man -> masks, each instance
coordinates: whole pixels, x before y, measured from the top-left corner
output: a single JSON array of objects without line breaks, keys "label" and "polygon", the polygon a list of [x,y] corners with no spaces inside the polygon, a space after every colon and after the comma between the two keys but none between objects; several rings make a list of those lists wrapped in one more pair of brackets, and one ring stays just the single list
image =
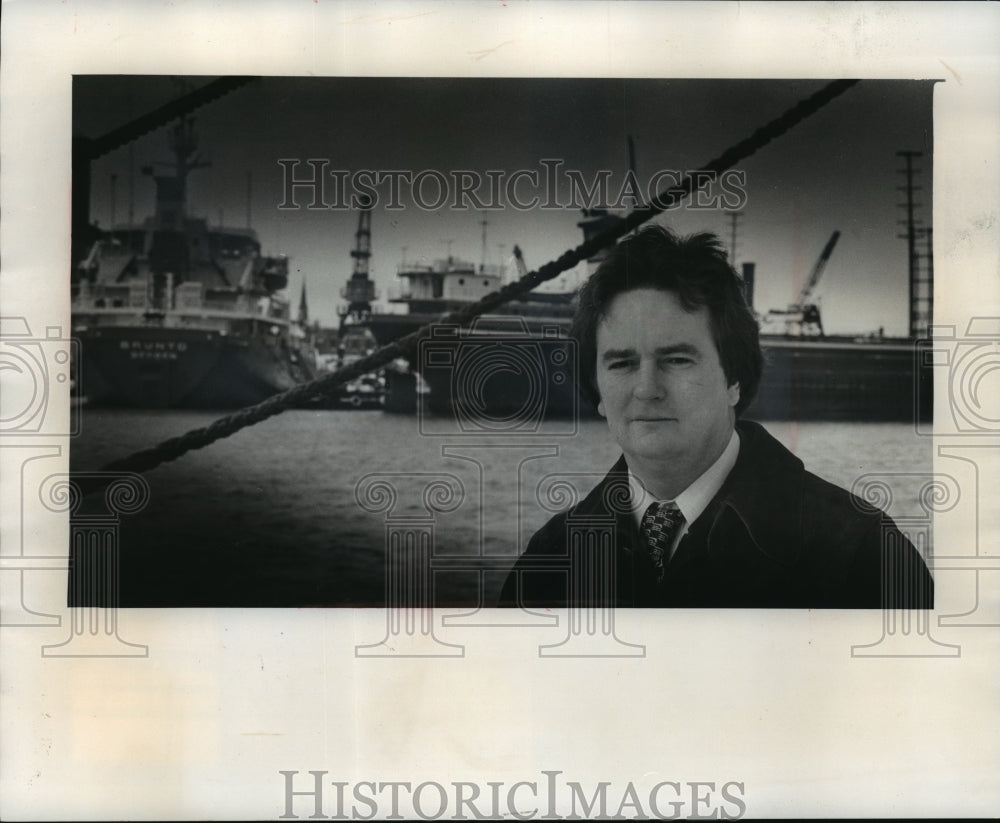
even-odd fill
[{"label": "man", "polygon": [[[624,454],[604,480],[570,511],[557,515],[535,534],[506,581],[499,603],[511,606],[590,605],[712,607],[932,608],[934,584],[920,555],[885,514],[804,469],[802,462],[757,424],[738,419],[755,397],[763,365],[756,320],[746,303],[741,282],[715,235],[698,234],[681,240],[661,227],[650,227],[618,244],[581,290],[571,335],[578,343],[581,389],[595,404]],[[605,556],[599,547],[601,534],[610,535]]]}]

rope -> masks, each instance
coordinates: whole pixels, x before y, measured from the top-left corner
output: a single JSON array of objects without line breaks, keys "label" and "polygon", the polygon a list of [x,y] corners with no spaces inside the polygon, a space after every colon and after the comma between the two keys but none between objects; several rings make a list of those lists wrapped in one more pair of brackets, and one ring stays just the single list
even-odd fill
[{"label": "rope", "polygon": [[90,140],[86,140],[86,160],[95,160],[128,143],[181,117],[185,117],[194,110],[258,78],[250,76],[229,76],[215,80],[196,90],[188,93],[98,138]]},{"label": "rope", "polygon": [[[538,269],[486,296],[477,302],[440,318],[439,324],[466,326],[477,316],[487,313],[520,296],[594,255],[643,223],[702,188],[716,174],[751,156],[773,140],[782,135],[856,84],[859,80],[839,80],[832,82],[757,130],[750,136],[686,177],[677,185],[659,194],[648,204],[634,210],[618,223]],[[431,325],[427,325],[351,364],[311,382],[298,385],[289,390],[215,421],[206,427],[193,430],[148,449],[109,463],[102,468],[103,472],[144,472],[176,459],[189,451],[203,447],[271,417],[314,396],[317,392],[330,393],[336,387],[382,367],[413,352],[421,340],[430,336]],[[91,477],[80,481],[80,491],[86,495],[103,488],[112,478]]]}]

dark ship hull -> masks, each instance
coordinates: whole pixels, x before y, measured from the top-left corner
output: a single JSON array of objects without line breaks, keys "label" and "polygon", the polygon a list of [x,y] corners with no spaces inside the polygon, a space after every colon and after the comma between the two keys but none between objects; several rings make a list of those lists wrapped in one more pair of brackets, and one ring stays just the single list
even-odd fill
[{"label": "dark ship hull", "polygon": [[[746,416],[762,420],[861,421],[910,422],[932,419],[932,375],[930,369],[918,369],[915,341],[909,339],[775,336],[763,335],[761,341],[766,364],[757,397]],[[512,421],[540,419],[596,416],[596,411],[575,394],[575,366],[571,359],[553,363],[552,348],[560,338],[565,346],[566,320],[559,318],[516,318],[527,329],[523,339],[503,333],[500,319],[483,318],[473,333],[464,331],[452,339],[458,357],[446,368],[431,365],[426,354],[438,343],[426,340],[411,367],[425,379],[431,391],[423,401],[423,410],[438,414],[470,416],[478,409],[489,418]],[[430,315],[375,315],[370,326],[381,345],[410,332],[432,319]],[[397,378],[389,388],[407,391],[407,382]],[[478,380],[465,377],[478,360]],[[492,356],[486,346],[491,337],[498,349]],[[509,355],[512,349],[520,350],[513,360]],[[499,354],[506,345],[508,357]]]},{"label": "dark ship hull", "polygon": [[757,398],[748,411],[748,417],[764,420],[865,421],[910,422],[930,420],[932,413],[932,372],[918,367],[915,342],[907,339],[861,341],[848,338],[824,338],[806,339],[761,337],[766,366]]},{"label": "dark ship hull", "polygon": [[78,333],[80,340],[82,393],[88,404],[140,408],[224,409],[252,405],[310,378],[312,372],[297,354],[288,350],[279,339],[262,329],[251,329],[246,335],[224,333],[212,330],[124,326],[99,328]]}]

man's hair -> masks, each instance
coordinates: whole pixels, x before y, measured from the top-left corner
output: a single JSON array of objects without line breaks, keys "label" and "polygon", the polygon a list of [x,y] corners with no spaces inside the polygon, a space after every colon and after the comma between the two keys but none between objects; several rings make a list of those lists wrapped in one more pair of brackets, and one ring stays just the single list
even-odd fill
[{"label": "man's hair", "polygon": [[756,395],[763,367],[757,322],[745,299],[742,280],[728,262],[724,248],[716,235],[704,232],[681,238],[661,226],[649,226],[615,246],[580,290],[570,335],[577,342],[580,371],[580,391],[596,406],[600,399],[596,381],[597,349],[597,326],[606,315],[614,298],[621,293],[642,288],[651,288],[674,293],[685,310],[693,313],[703,306],[707,309],[712,334],[728,385],[739,382],[741,396],[734,409],[737,417],[748,407]]}]

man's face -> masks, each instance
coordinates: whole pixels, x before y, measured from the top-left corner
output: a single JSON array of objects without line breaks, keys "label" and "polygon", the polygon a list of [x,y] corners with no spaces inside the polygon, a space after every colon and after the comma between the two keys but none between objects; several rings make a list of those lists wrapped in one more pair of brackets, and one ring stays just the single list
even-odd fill
[{"label": "man's face", "polygon": [[613,299],[604,318],[598,323],[596,380],[601,399],[598,408],[633,469],[657,470],[666,467],[671,475],[690,484],[718,458],[731,436],[735,419],[734,408],[740,397],[738,384],[728,386],[712,335],[707,308],[688,313],[673,292],[644,288],[621,293]]}]

